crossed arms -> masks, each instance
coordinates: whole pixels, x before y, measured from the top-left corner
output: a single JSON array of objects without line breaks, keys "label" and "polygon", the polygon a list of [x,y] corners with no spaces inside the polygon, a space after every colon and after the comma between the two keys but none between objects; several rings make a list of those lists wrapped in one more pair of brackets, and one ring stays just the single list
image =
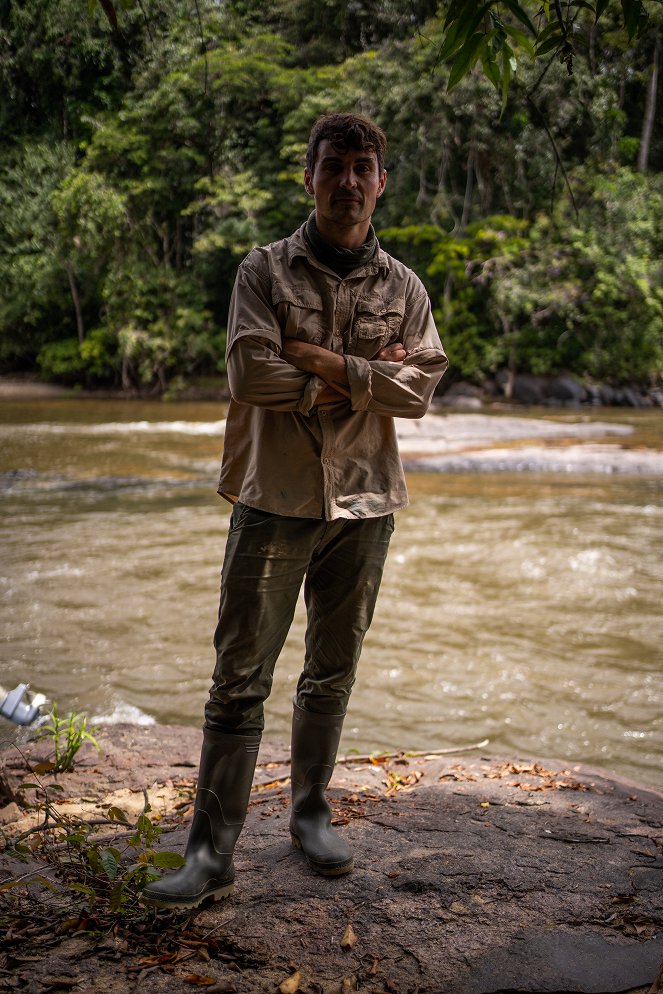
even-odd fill
[{"label": "crossed arms", "polygon": [[[281,351],[281,358],[299,370],[318,376],[326,385],[313,401],[313,406],[336,402],[343,399],[351,399],[351,392],[347,374],[345,357],[322,347],[299,340],[286,340]],[[407,354],[401,342],[397,342],[386,346],[377,353],[376,360],[402,364]]]},{"label": "crossed arms", "polygon": [[408,311],[401,329],[401,340],[384,347],[371,360],[352,354],[341,354],[300,339],[284,338],[271,299],[269,284],[252,268],[245,265],[239,270],[230,310],[227,367],[230,390],[235,401],[277,412],[296,412],[307,416],[321,405],[345,401],[355,411],[370,411],[383,416],[420,418],[427,410],[434,390],[448,365],[431,314],[428,299],[423,289],[408,299]]}]

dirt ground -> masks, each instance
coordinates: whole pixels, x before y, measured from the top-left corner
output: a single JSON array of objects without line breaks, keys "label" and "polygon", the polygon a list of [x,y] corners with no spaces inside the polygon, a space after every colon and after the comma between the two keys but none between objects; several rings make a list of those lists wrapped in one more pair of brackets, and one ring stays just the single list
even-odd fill
[{"label": "dirt ground", "polygon": [[[15,885],[0,894],[0,919],[6,924],[0,955],[0,991],[173,994],[199,988],[210,992],[335,994],[357,990],[371,994],[494,994],[517,992],[604,994],[663,990],[663,793],[589,768],[546,760],[487,757],[480,752],[342,759],[330,790],[336,821],[355,851],[355,872],[339,879],[318,878],[290,843],[288,831],[289,760],[287,748],[265,742],[261,750],[247,822],[236,853],[237,883],[233,897],[188,916],[157,912],[128,929],[118,924],[92,929],[84,916],[70,916],[44,884],[27,883],[36,873],[55,884],[60,870],[36,851],[23,864],[7,849],[0,857],[0,881]],[[86,745],[73,772],[59,775],[58,809],[93,820],[117,805],[131,821],[139,816],[147,797],[163,831],[157,848],[182,852],[186,837],[201,737],[196,728],[107,726],[101,734],[102,756]],[[6,835],[33,839],[40,812],[26,809],[26,768],[46,758],[44,745],[31,744],[19,753],[11,747],[0,753],[0,813]]]}]

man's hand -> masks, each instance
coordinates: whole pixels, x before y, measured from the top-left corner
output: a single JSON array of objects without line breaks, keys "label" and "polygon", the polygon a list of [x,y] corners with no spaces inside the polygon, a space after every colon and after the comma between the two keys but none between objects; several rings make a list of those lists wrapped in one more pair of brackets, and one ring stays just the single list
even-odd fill
[{"label": "man's hand", "polygon": [[395,342],[386,346],[379,351],[375,357],[376,360],[402,363],[406,357],[407,353],[402,343],[400,342]]},{"label": "man's hand", "polygon": [[345,395],[327,384],[320,393],[319,393],[314,401],[312,406],[317,407],[349,400],[349,398]]}]

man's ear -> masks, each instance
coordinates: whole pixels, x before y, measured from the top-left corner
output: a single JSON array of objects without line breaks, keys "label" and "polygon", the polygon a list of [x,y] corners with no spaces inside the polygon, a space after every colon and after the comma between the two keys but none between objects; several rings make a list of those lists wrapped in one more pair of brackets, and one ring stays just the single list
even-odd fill
[{"label": "man's ear", "polygon": [[377,196],[381,196],[384,191],[386,185],[387,179],[387,173],[384,169],[380,178],[380,182],[378,191]]},{"label": "man's ear", "polygon": [[312,179],[311,174],[308,168],[305,168],[304,173],[304,185],[306,192],[313,197],[314,193],[312,183]]}]

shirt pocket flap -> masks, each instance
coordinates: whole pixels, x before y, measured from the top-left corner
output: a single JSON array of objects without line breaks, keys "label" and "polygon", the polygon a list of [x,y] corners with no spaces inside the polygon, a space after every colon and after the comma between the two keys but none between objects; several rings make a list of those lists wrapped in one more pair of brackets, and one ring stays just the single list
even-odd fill
[{"label": "shirt pocket flap", "polygon": [[405,313],[405,298],[397,296],[386,298],[377,294],[364,295],[357,301],[354,325],[354,330],[359,338],[373,338],[379,335],[391,334],[399,330]]},{"label": "shirt pocket flap", "polygon": [[306,284],[288,284],[278,281],[274,281],[272,287],[272,301],[275,308],[282,304],[287,304],[309,310],[323,311],[323,304],[320,294]]}]

